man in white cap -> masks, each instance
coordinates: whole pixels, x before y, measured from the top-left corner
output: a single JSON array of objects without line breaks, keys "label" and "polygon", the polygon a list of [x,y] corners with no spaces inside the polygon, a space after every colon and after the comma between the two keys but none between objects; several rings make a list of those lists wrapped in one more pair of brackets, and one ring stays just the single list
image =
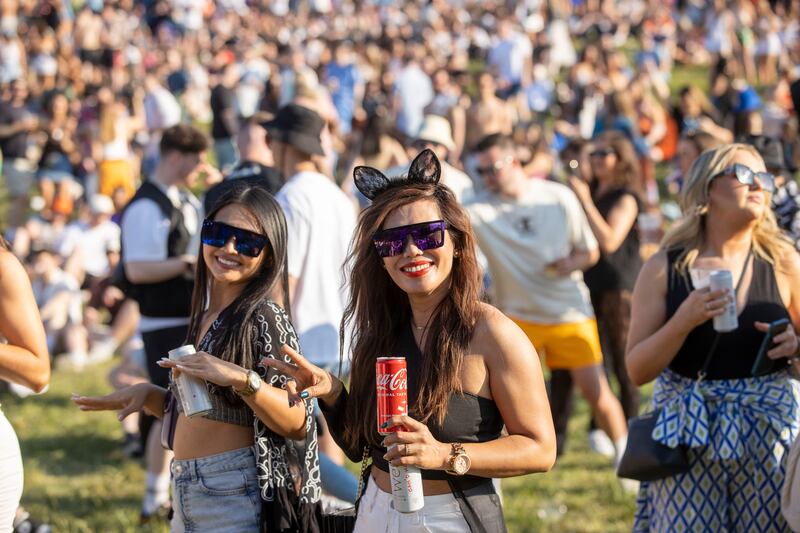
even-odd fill
[{"label": "man in white cap", "polygon": [[465,173],[446,162],[448,155],[455,147],[450,124],[446,118],[436,115],[427,115],[424,119],[422,126],[413,145],[418,152],[428,148],[435,152],[441,163],[441,182],[448,186],[462,204],[470,200],[474,193],[473,182]]}]

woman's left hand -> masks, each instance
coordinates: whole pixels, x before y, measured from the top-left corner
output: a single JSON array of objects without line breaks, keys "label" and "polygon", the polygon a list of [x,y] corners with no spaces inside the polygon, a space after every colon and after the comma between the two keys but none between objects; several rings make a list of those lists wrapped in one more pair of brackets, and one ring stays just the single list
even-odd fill
[{"label": "woman's left hand", "polygon": [[[798,353],[799,340],[793,327],[790,323],[784,332],[777,335],[773,338],[773,348],[766,353],[770,359],[778,359],[796,356]],[[769,329],[769,324],[762,322],[755,322],[754,325],[757,330],[766,333]]]},{"label": "woman's left hand", "polygon": [[389,434],[382,443],[389,449],[384,458],[394,466],[417,466],[423,469],[432,470],[443,470],[447,468],[451,448],[449,444],[439,442],[431,434],[427,426],[405,415],[395,415],[387,422],[386,427],[401,426],[406,430]]},{"label": "woman's left hand", "polygon": [[173,372],[182,372],[223,387],[232,387],[237,390],[246,387],[247,372],[244,368],[229,362],[224,361],[208,353],[202,351],[183,357],[177,361],[164,358],[158,361],[159,366],[173,369]]},{"label": "woman's left hand", "polygon": [[574,175],[567,178],[567,184],[569,187],[575,194],[579,200],[584,205],[592,201],[590,186],[582,179]]}]

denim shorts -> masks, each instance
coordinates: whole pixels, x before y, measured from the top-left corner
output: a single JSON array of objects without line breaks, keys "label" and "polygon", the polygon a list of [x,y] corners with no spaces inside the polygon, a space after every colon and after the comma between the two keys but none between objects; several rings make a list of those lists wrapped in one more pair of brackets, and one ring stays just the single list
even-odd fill
[{"label": "denim shorts", "polygon": [[173,503],[174,515],[171,522],[171,533],[193,532],[246,533],[259,531],[261,504],[257,475],[255,447],[248,447],[206,457],[189,460],[174,460],[171,465],[173,480]]}]

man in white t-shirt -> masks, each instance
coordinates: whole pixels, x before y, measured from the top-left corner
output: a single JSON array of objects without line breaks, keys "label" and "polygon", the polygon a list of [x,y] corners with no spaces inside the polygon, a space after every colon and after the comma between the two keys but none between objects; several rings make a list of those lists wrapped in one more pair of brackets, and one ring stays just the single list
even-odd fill
[{"label": "man in white t-shirt", "polygon": [[[352,203],[331,178],[319,173],[311,156],[324,154],[319,138],[325,121],[316,112],[296,104],[289,104],[280,109],[274,120],[264,123],[271,140],[276,167],[288,180],[275,197],[284,210],[287,223],[289,285],[293,324],[298,333],[301,349],[314,364],[336,372],[339,360],[339,327],[347,299],[347,291],[344,281],[343,268],[356,223],[356,215]],[[342,454],[326,430],[320,438],[320,448],[337,463],[341,463]],[[345,362],[350,355],[345,351]]]},{"label": "man in white t-shirt", "polygon": [[[128,294],[138,302],[141,316],[139,328],[143,340],[149,377],[156,385],[167,387],[169,379],[169,371],[158,366],[156,362],[170,350],[183,344],[186,337],[189,319],[194,267],[199,246],[199,236],[202,219],[202,206],[188,189],[208,166],[205,157],[209,142],[203,133],[189,125],[177,125],[164,130],[159,146],[160,158],[151,180],[142,185],[124,211],[121,222],[122,244],[122,261],[126,278],[133,287]],[[141,514],[144,521],[162,513],[167,504],[170,475],[168,457],[160,442],[160,422],[152,422],[152,427],[143,428],[142,435],[147,436],[147,488]]]},{"label": "man in white t-shirt", "polygon": [[618,461],[624,451],[627,429],[622,408],[610,388],[602,368],[602,355],[597,327],[587,288],[583,281],[582,271],[596,262],[599,257],[598,245],[577,198],[565,185],[550,181],[530,179],[515,156],[515,145],[510,137],[500,134],[486,136],[477,146],[479,172],[483,176],[486,187],[468,206],[479,247],[488,260],[493,302],[522,328],[550,368],[568,370],[592,409],[599,424],[614,442]]}]

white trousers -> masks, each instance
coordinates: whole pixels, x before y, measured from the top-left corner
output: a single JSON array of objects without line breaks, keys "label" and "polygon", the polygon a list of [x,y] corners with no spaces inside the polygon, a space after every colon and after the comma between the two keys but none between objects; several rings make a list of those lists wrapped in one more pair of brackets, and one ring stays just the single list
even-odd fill
[{"label": "white trousers", "polygon": [[392,504],[393,498],[391,494],[380,490],[374,480],[370,480],[359,506],[359,512],[353,533],[469,533],[470,529],[464,518],[457,501],[451,493],[424,497],[424,506],[421,510],[411,513],[401,513],[395,510]]},{"label": "white trousers", "polygon": [[8,533],[12,531],[16,511],[23,491],[23,468],[18,440],[13,428],[0,409],[0,533]]}]

